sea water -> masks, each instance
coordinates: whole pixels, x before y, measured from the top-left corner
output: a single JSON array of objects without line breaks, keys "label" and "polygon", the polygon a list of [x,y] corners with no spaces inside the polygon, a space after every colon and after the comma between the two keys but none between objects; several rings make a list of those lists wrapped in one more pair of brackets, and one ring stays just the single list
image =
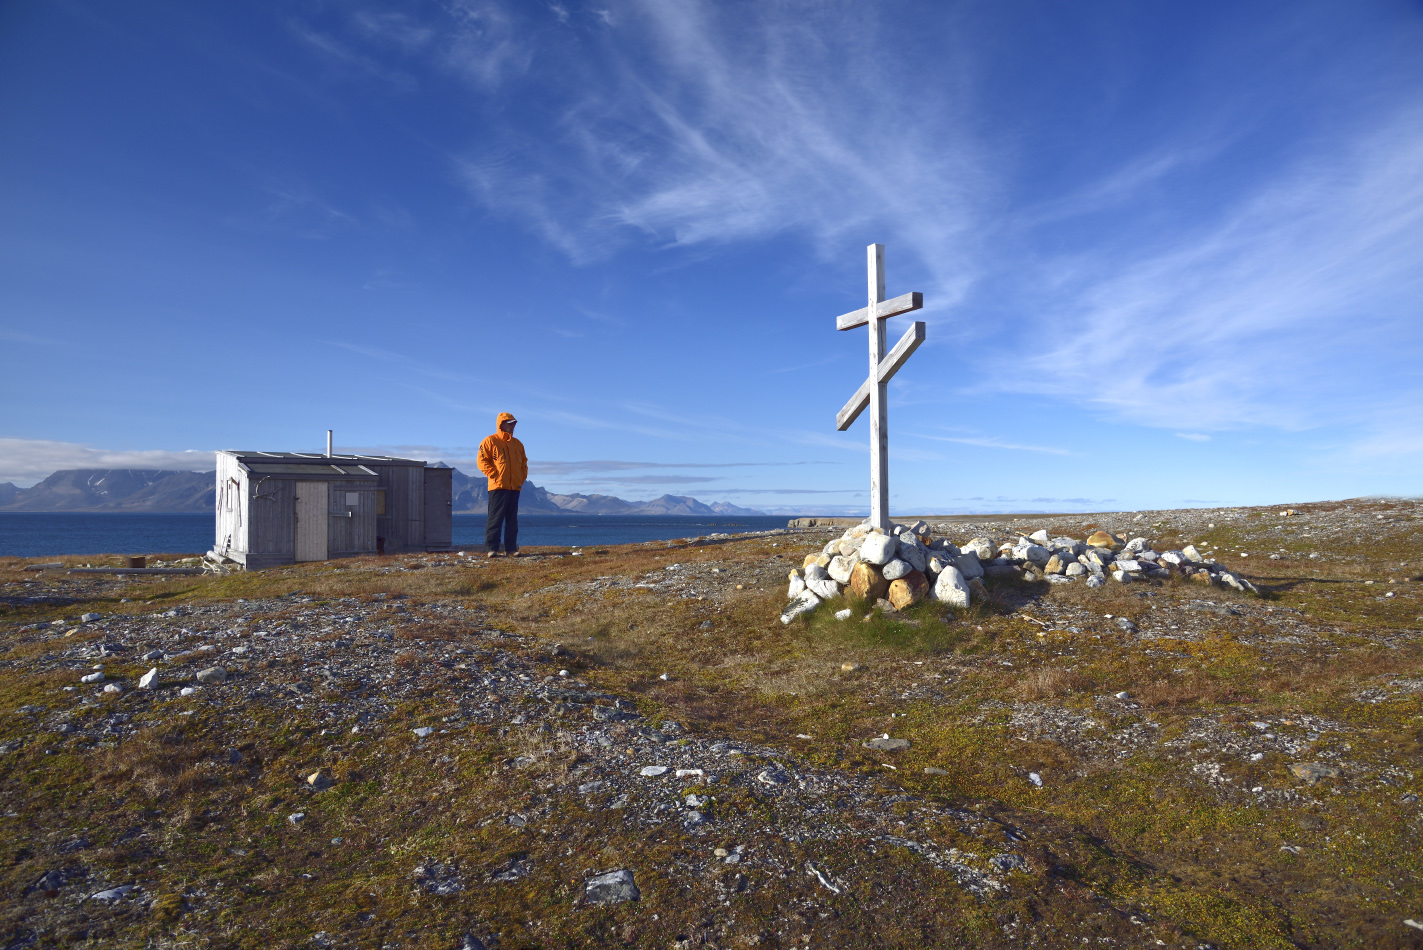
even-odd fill
[{"label": "sea water", "polygon": [[[212,548],[215,528],[213,514],[87,513],[0,512],[0,555],[30,557],[112,554],[200,554]],[[786,527],[786,516],[711,517],[693,516],[593,516],[569,514],[528,514],[519,516],[519,542],[521,546],[583,547],[685,538],[720,533],[745,533]],[[453,515],[453,548],[482,549],[486,517],[482,514]]]}]

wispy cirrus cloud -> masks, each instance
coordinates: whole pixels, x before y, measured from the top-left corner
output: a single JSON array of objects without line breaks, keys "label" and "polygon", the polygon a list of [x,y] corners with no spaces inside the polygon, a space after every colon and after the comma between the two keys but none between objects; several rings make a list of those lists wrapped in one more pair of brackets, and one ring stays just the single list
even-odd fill
[{"label": "wispy cirrus cloud", "polygon": [[[1364,135],[1318,148],[1205,221],[1172,229],[1139,250],[1115,246],[1110,254],[1044,261],[1054,280],[1038,285],[1040,318],[1032,323],[1031,353],[1007,353],[1015,390],[1047,394],[1103,409],[1133,423],[1195,431],[1255,426],[1295,429],[1368,420],[1382,404],[1369,381],[1379,374],[1413,382],[1414,406],[1423,403],[1423,388],[1407,367],[1423,364],[1423,313],[1416,302],[1423,287],[1423,114],[1414,109],[1394,116]],[[1110,367],[1111,384],[1100,386],[1102,367]]]},{"label": "wispy cirrus cloud", "polygon": [[[881,23],[872,9],[832,4],[811,9],[774,4],[735,7],[692,0],[643,0],[617,5],[616,29],[582,33],[576,59],[561,77],[543,76],[542,93],[555,96],[562,109],[540,136],[496,124],[491,138],[458,159],[459,174],[480,201],[530,226],[578,262],[596,261],[633,238],[686,247],[795,234],[826,253],[866,230],[908,246],[935,284],[931,305],[943,308],[959,298],[972,277],[976,226],[989,181],[983,151],[967,120],[968,83],[948,68],[911,101],[892,93],[882,65]],[[970,55],[949,30],[942,41],[946,62]]]},{"label": "wispy cirrus cloud", "polygon": [[1070,450],[1054,447],[1029,445],[1010,442],[994,437],[952,436],[943,436],[920,433],[905,433],[914,437],[936,441],[1012,451],[1022,451],[1066,456],[1074,454]]}]

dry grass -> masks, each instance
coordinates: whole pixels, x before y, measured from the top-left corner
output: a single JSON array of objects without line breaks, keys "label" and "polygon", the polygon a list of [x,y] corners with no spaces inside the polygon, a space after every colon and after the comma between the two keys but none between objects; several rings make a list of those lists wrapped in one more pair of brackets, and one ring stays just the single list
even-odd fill
[{"label": "dry grass", "polygon": [[1035,701],[1062,697],[1072,693],[1089,689],[1094,685],[1089,678],[1076,670],[1059,667],[1048,667],[1030,671],[1019,678],[1011,690],[1012,696],[1025,701]]}]

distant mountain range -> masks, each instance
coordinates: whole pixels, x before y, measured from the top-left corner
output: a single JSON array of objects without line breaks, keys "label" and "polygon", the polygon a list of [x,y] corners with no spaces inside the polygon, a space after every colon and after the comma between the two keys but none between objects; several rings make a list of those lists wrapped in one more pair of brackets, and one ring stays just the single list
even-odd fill
[{"label": "distant mountain range", "polygon": [[[163,470],[81,469],[58,471],[31,488],[20,488],[10,483],[0,483],[0,511],[62,512],[67,511],[212,512],[215,504],[215,474]],[[667,495],[645,502],[632,502],[606,495],[554,494],[528,481],[521,493],[520,512],[531,514],[639,515],[756,516],[764,512],[723,503],[705,504],[692,497]],[[486,512],[488,497],[484,476],[470,476],[456,469],[452,473],[453,511],[458,514]]]}]

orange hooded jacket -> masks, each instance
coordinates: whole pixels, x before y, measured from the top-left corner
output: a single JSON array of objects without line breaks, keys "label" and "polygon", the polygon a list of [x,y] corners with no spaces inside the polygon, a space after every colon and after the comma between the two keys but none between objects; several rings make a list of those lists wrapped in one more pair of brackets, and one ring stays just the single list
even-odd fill
[{"label": "orange hooded jacket", "polygon": [[514,421],[514,415],[507,413],[498,413],[495,433],[485,438],[480,444],[477,455],[478,469],[488,477],[488,489],[520,490],[527,477],[528,469],[525,451],[521,441],[497,428],[505,421]]}]

